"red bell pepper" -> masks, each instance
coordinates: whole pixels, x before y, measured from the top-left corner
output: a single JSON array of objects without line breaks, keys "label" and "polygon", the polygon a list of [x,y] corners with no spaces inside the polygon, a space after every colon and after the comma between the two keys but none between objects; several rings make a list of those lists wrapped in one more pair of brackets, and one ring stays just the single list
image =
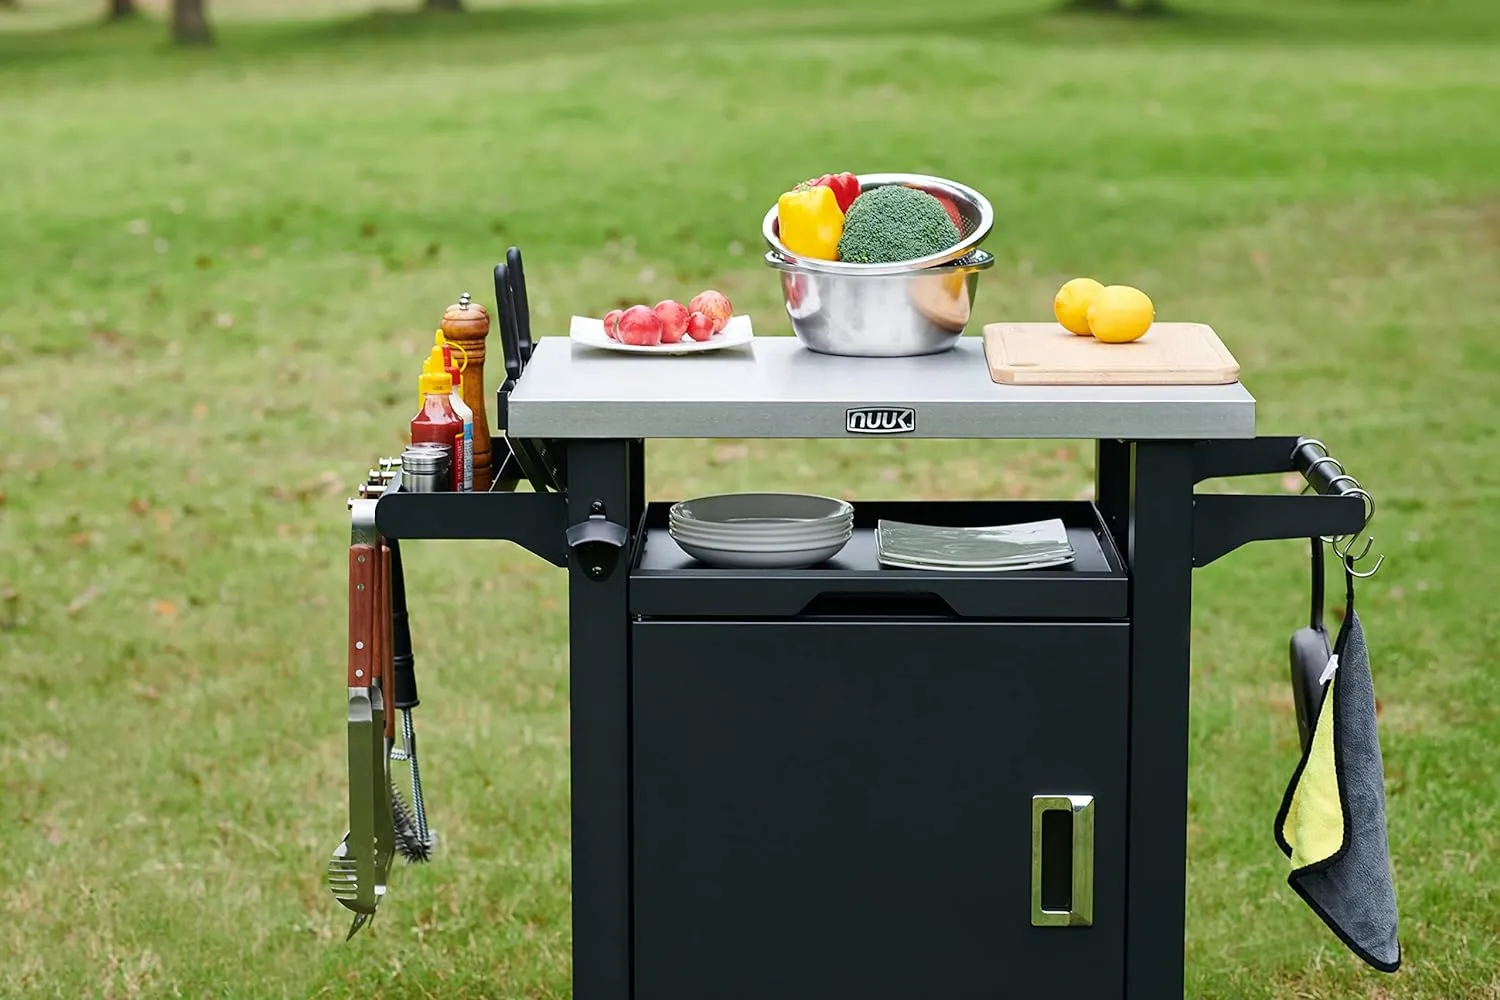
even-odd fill
[{"label": "red bell pepper", "polygon": [[956,227],[962,232],[964,225],[964,220],[955,203],[945,195],[934,192],[930,192],[936,198],[945,210]]},{"label": "red bell pepper", "polygon": [[836,174],[826,174],[804,183],[808,186],[824,186],[832,189],[841,212],[847,213],[848,209],[861,192],[859,181],[854,173],[845,172]]}]

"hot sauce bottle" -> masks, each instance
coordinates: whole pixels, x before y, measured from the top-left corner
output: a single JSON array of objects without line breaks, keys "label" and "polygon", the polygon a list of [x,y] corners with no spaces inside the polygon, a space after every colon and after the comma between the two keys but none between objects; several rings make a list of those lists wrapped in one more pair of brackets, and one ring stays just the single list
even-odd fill
[{"label": "hot sauce bottle", "polygon": [[450,490],[462,491],[465,478],[463,439],[464,427],[462,420],[452,406],[451,397],[453,383],[451,375],[441,367],[441,355],[437,366],[432,366],[430,357],[419,380],[419,388],[422,394],[421,408],[410,422],[411,444],[428,443],[444,445],[452,449],[452,460],[450,464]]}]

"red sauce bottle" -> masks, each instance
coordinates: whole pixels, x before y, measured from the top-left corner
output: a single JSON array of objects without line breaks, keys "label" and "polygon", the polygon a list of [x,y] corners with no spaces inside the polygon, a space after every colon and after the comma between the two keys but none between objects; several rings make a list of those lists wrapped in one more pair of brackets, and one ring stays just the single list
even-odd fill
[{"label": "red sauce bottle", "polygon": [[463,482],[463,422],[451,404],[452,378],[446,371],[423,371],[419,384],[423,396],[422,407],[410,422],[411,443],[429,443],[446,445],[453,451],[450,463],[450,490],[461,491]]}]

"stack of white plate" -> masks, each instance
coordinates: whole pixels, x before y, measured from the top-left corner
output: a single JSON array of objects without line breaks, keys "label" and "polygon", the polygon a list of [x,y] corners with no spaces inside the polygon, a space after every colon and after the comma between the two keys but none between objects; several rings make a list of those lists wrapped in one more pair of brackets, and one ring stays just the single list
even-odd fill
[{"label": "stack of white plate", "polygon": [[831,558],[844,548],[852,535],[853,507],[845,501],[813,495],[781,493],[744,493],[709,496],[682,501],[672,506],[669,513],[669,533],[685,553],[706,564],[731,568],[789,568],[816,565]]}]

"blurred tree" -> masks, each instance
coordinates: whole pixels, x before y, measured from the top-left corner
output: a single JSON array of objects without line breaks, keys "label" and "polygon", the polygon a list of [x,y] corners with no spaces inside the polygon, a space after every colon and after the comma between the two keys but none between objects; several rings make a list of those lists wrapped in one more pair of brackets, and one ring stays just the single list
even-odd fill
[{"label": "blurred tree", "polygon": [[207,0],[173,0],[171,15],[171,34],[174,42],[181,45],[206,45],[212,43],[212,34],[207,22],[204,7]]},{"label": "blurred tree", "polygon": [[109,5],[106,17],[110,20],[118,20],[132,17],[138,12],[134,0],[109,0]]},{"label": "blurred tree", "polygon": [[424,0],[423,9],[428,10],[459,11],[463,10],[462,0]]}]

